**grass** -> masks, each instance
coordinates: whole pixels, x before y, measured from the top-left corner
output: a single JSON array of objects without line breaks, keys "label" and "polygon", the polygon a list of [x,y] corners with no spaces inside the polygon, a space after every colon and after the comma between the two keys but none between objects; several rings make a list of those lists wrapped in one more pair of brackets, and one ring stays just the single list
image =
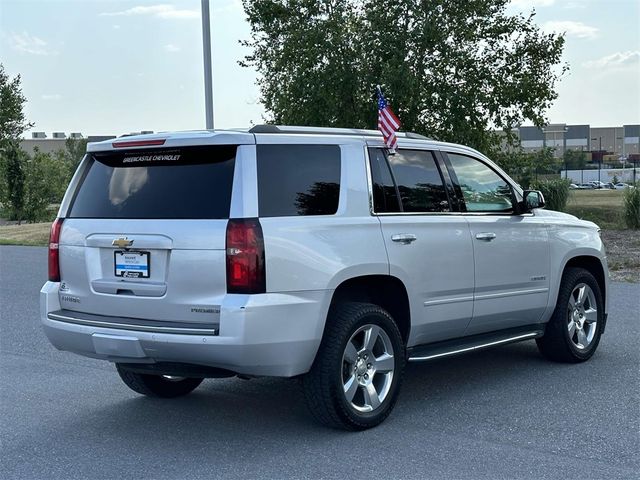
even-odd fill
[{"label": "grass", "polygon": [[591,221],[597,224],[603,229],[608,229],[621,230],[626,229],[623,213],[624,213],[623,199],[624,191],[620,190],[598,189],[600,190],[572,190],[566,208],[566,212],[579,218]]},{"label": "grass", "polygon": [[49,230],[52,223],[46,222],[44,223],[37,223],[17,225],[0,225],[0,245],[17,245],[40,246],[45,246],[48,244]]}]

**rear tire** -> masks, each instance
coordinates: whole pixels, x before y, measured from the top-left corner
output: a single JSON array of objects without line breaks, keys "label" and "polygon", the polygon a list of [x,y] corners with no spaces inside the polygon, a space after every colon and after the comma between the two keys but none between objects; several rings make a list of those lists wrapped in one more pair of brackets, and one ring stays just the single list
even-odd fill
[{"label": "rear tire", "polygon": [[604,323],[604,304],[600,287],[594,276],[587,270],[580,268],[568,268],[564,273],[559,292],[555,310],[545,329],[544,336],[535,340],[539,350],[546,359],[568,363],[576,363],[588,360],[595,352],[599,343]]},{"label": "rear tire", "polygon": [[349,302],[336,305],[331,309],[322,341],[312,368],[302,379],[305,396],[309,410],[318,421],[330,427],[351,430],[362,430],[376,426],[386,419],[394,407],[400,390],[405,362],[405,347],[399,330],[392,317],[385,310],[374,304]]},{"label": "rear tire", "polygon": [[120,377],[127,386],[134,391],[140,394],[153,397],[168,398],[173,398],[185,395],[191,392],[201,384],[203,380],[202,378],[194,378],[170,377],[159,375],[154,375],[137,373],[130,371],[118,364],[115,364]]}]

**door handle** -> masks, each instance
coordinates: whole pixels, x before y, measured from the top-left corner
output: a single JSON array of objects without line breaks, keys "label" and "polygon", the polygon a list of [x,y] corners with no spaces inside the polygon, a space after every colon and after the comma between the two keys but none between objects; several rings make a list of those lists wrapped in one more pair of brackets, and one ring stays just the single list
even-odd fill
[{"label": "door handle", "polygon": [[416,235],[412,234],[395,234],[391,236],[392,241],[404,244],[409,244],[416,240],[417,239]]},{"label": "door handle", "polygon": [[475,236],[476,239],[481,240],[487,241],[491,241],[496,238],[496,234],[492,232],[484,232],[480,233],[477,233]]}]

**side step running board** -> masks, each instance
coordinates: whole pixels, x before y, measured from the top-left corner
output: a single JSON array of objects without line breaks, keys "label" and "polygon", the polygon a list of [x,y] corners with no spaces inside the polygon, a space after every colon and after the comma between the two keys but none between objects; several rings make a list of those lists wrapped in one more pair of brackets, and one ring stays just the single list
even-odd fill
[{"label": "side step running board", "polygon": [[426,361],[444,357],[467,353],[474,351],[501,345],[537,338],[542,336],[544,332],[544,325],[540,324],[527,327],[494,332],[487,334],[476,335],[450,341],[439,342],[413,347],[408,350],[408,360],[412,362]]}]

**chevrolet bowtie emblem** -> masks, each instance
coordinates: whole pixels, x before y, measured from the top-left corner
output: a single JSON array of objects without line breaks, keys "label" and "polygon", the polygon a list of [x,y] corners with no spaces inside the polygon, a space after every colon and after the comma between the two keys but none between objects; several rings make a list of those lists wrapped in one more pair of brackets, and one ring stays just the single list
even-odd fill
[{"label": "chevrolet bowtie emblem", "polygon": [[112,246],[118,247],[121,248],[127,248],[131,246],[133,244],[134,240],[130,240],[126,237],[119,237],[121,238],[114,239],[112,242]]}]

